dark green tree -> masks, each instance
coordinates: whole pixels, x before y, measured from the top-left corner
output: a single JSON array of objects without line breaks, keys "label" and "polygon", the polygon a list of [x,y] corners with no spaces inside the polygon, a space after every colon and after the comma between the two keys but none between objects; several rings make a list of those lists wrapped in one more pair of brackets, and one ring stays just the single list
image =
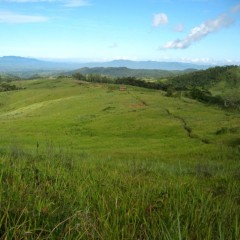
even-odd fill
[{"label": "dark green tree", "polygon": [[85,81],[86,79],[85,75],[84,75],[79,72],[75,72],[77,73],[72,74],[73,78],[78,79],[76,80],[81,80]]}]

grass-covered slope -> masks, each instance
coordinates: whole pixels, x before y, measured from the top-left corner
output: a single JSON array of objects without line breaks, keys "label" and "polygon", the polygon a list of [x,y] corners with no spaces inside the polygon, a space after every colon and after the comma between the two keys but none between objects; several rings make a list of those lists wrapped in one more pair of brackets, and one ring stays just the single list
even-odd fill
[{"label": "grass-covered slope", "polygon": [[126,91],[119,91],[119,85],[92,84],[70,79],[47,79],[45,80],[24,81],[15,83],[21,90],[0,93],[0,168],[1,183],[0,236],[5,239],[159,239],[238,239],[240,235],[239,223],[240,215],[239,166],[240,146],[240,115],[235,112],[226,112],[216,107],[204,105],[196,101],[185,98],[180,99],[165,97],[161,91],[152,90],[128,86]]},{"label": "grass-covered slope", "polygon": [[238,93],[238,98],[240,98],[240,66],[226,66],[224,67],[220,67],[210,68],[206,70],[197,71],[192,73],[171,78],[170,81],[176,88],[184,88],[182,89],[189,88],[200,87],[211,91],[213,95],[229,96],[235,92]]},{"label": "grass-covered slope", "polygon": [[240,109],[240,66],[226,66],[224,67],[216,67],[179,76],[173,77],[168,79],[168,83],[171,87],[181,91],[190,91],[190,96],[194,98],[204,102],[217,104],[226,108],[236,109]]},{"label": "grass-covered slope", "polygon": [[176,87],[203,87],[208,88],[213,86],[219,83],[220,82],[225,82],[227,83],[229,87],[239,86],[240,84],[240,67],[238,66],[226,66],[222,67],[216,67],[210,68],[206,70],[196,71],[185,75],[177,76],[172,78],[171,81]]}]

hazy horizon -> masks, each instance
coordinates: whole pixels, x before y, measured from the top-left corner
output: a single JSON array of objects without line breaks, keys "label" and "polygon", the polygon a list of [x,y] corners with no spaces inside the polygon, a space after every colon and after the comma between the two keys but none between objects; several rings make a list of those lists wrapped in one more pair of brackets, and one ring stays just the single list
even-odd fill
[{"label": "hazy horizon", "polygon": [[128,59],[110,59],[106,60],[98,59],[90,59],[70,58],[46,58],[27,56],[25,56],[3,55],[5,56],[0,56],[0,58],[9,57],[25,58],[38,60],[48,62],[63,63],[82,64],[87,63],[105,63],[117,61],[121,61],[140,62],[146,62],[173,63],[181,63],[197,65],[216,66],[236,65],[240,65],[240,61],[238,62],[217,61],[207,62],[202,62],[191,60],[188,61],[180,59],[173,59],[165,60],[167,59],[161,60],[141,59],[136,60]]}]

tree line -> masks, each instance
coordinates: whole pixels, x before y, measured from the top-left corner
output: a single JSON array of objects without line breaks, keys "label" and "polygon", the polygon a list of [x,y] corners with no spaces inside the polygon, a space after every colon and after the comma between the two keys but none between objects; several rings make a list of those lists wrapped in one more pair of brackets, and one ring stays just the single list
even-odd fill
[{"label": "tree line", "polygon": [[77,72],[72,75],[75,79],[83,81],[99,83],[107,83],[118,84],[122,84],[140,87],[152,89],[162,90],[165,91],[168,89],[169,85],[169,84],[153,82],[148,82],[138,78],[134,77],[123,77],[113,78],[106,76],[98,74],[90,74],[84,75],[79,72]]},{"label": "tree line", "polygon": [[168,80],[164,82],[153,82],[145,81],[141,79],[134,77],[120,77],[114,78],[106,76],[99,74],[88,74],[84,75],[79,72],[75,73],[72,75],[75,79],[84,81],[100,83],[122,84],[146,88],[151,89],[161,90],[166,92],[166,96],[172,97],[182,95],[195,99],[204,103],[210,104],[214,104],[225,108],[232,109],[240,109],[240,98],[234,98],[232,97],[219,95],[215,96],[208,90],[216,84],[221,81],[225,81],[231,89],[240,85],[240,74],[238,74],[239,68],[238,66],[225,66],[223,67],[216,67],[205,70],[198,71],[186,74],[168,78]]}]

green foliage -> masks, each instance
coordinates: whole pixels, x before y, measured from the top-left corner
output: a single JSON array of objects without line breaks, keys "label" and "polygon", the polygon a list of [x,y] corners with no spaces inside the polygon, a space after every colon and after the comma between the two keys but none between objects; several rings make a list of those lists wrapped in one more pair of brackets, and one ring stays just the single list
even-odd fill
[{"label": "green foliage", "polygon": [[175,90],[173,86],[171,85],[167,87],[166,92],[166,96],[169,97],[173,97],[175,92]]},{"label": "green foliage", "polygon": [[75,73],[71,76],[74,76],[72,77],[78,80],[84,80],[85,82],[86,78],[83,74],[79,73],[81,72],[77,72]]},{"label": "green foliage", "polygon": [[12,91],[20,89],[16,86],[16,85],[4,82],[0,82],[0,92],[7,91]]},{"label": "green foliage", "polygon": [[189,93],[190,97],[206,103],[213,104],[223,105],[223,100],[222,98],[218,96],[216,97],[212,96],[211,92],[205,89],[197,88],[193,88]]},{"label": "green foliage", "polygon": [[77,72],[72,75],[73,78],[81,81],[84,81],[96,83],[111,83],[114,81],[111,78],[103,75],[97,74],[92,74],[94,73],[90,74],[84,75],[79,72]]},{"label": "green foliage", "polygon": [[123,77],[114,79],[103,75],[97,74],[90,74],[84,75],[78,72],[78,73],[73,74],[73,78],[84,81],[95,83],[106,83],[119,84],[123,84],[140,87],[152,89],[165,90],[168,88],[167,84],[160,82],[149,82],[139,79],[138,79],[135,77]]},{"label": "green foliage", "polygon": [[9,82],[19,80],[19,77],[17,77],[14,75],[10,74],[0,73],[0,82]]},{"label": "green foliage", "polygon": [[[240,239],[239,223],[240,215],[240,172],[239,112],[227,112],[219,108],[199,103],[188,98],[168,98],[163,92],[127,85],[127,91],[119,91],[119,84],[80,83],[68,78],[24,81],[21,82],[23,91],[0,92],[0,198],[1,202],[0,215],[0,238],[5,239],[177,239]],[[123,80],[141,85],[136,79]]]},{"label": "green foliage", "polygon": [[98,74],[93,74],[93,73],[91,74],[87,74],[86,77],[86,81],[90,82],[101,83],[112,83],[113,81],[110,77]]},{"label": "green foliage", "polygon": [[119,84],[124,84],[134,86],[145,88],[151,89],[162,90],[167,90],[168,86],[166,83],[160,82],[150,82],[146,81],[133,77],[124,77],[120,78],[117,78],[114,83]]},{"label": "green foliage", "polygon": [[237,175],[231,176],[231,172],[237,164],[231,164],[231,168],[226,172],[221,171],[220,162],[198,163],[191,166],[183,162],[179,165],[175,165],[171,162],[147,159],[143,159],[97,158],[78,153],[78,157],[62,150],[56,151],[51,148],[40,154],[32,154],[18,148],[12,149],[8,155],[0,156],[1,168],[1,187],[0,234],[3,239],[90,239],[127,239],[130,235],[132,239],[178,239],[180,234],[185,239],[219,239],[219,235],[224,235],[228,239],[238,239],[240,235],[239,227],[240,208],[238,200],[240,194],[238,184]]},{"label": "green foliage", "polygon": [[[90,82],[103,83],[110,83],[130,85],[135,86],[152,89],[156,89],[166,91],[166,96],[170,97],[181,96],[184,94],[187,96],[205,103],[218,105],[225,108],[237,110],[240,109],[240,72],[239,67],[235,66],[228,66],[224,67],[218,67],[212,68],[205,70],[193,72],[183,75],[176,76],[164,81],[148,81],[140,79],[136,77],[132,76],[113,78],[107,77],[107,76],[95,73],[84,75],[78,72],[74,73],[73,76],[76,79]],[[219,92],[215,95],[217,83],[218,84],[226,81],[224,92]],[[82,70],[85,72],[99,72],[99,68],[90,69],[87,68]],[[231,89],[231,91],[224,93],[227,91],[225,89]],[[119,71],[121,71],[126,68],[120,68]],[[237,94],[232,94],[235,90]],[[105,70],[104,68],[101,70]]]},{"label": "green foliage", "polygon": [[208,104],[215,104],[228,109],[232,109],[239,110],[240,108],[240,68],[237,66],[227,66],[223,67],[218,67],[210,68],[206,70],[202,71],[198,71],[184,75],[170,78],[168,84],[172,85],[175,91],[185,91],[186,95],[192,98]]},{"label": "green foliage", "polygon": [[236,76],[236,71],[240,71],[238,66],[226,66],[224,67],[218,67],[210,68],[206,70],[196,71],[192,73],[187,74],[170,78],[170,81],[176,88],[185,90],[186,89],[197,87],[202,87],[208,88],[213,86],[217,83],[221,81],[227,81],[230,86],[234,86],[238,83],[240,83],[240,78],[237,74]]}]

